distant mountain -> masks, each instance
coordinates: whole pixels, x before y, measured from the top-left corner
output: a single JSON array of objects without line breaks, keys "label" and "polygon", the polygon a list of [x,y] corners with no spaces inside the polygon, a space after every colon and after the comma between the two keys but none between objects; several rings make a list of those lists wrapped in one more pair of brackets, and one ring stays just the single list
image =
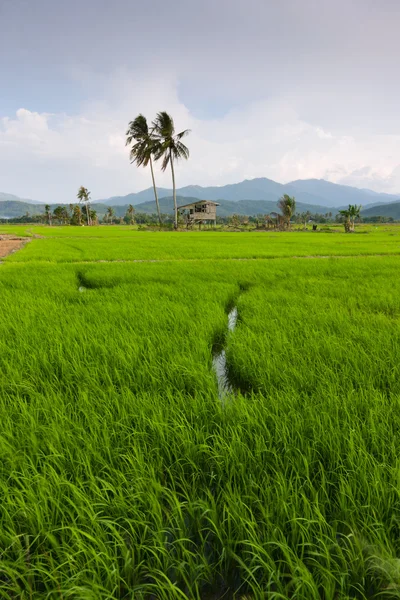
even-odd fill
[{"label": "distant mountain", "polygon": [[[231,201],[218,199],[217,215],[223,217],[230,216],[234,214],[245,216],[255,216],[261,214],[266,214],[274,211],[278,212],[277,201],[259,200],[247,200]],[[296,204],[296,212],[305,212],[308,210],[313,213],[320,213],[324,214],[328,212],[336,214],[337,210],[333,207],[329,208],[321,206],[305,204],[300,202]],[[139,204],[134,207],[137,213],[151,214],[156,213],[156,203],[153,201]],[[161,213],[169,214],[173,213],[173,197],[164,197],[159,200]],[[198,198],[190,197],[177,196],[177,200],[178,206],[187,204],[198,201]]]},{"label": "distant mountain", "polygon": [[[278,210],[276,200],[244,200],[234,201],[218,199],[217,216],[229,216],[236,214],[243,216],[255,216],[261,214],[267,214]],[[44,204],[34,205],[19,201],[0,201],[0,219],[18,217],[28,214],[33,215],[44,214]],[[380,204],[366,208],[361,212],[361,216],[385,216],[400,220],[400,201],[384,204]],[[323,214],[330,212],[334,215],[338,213],[338,208],[296,201],[296,212],[299,213],[308,211]],[[154,200],[136,205],[135,209],[137,213],[156,214],[156,205]],[[160,209],[163,214],[173,214],[173,197],[160,197]],[[105,215],[107,207],[105,204],[94,203],[90,204],[100,219]],[[177,196],[177,206],[196,202],[199,198],[191,197]],[[116,217],[121,217],[126,215],[127,204],[113,206]],[[53,211],[57,204],[53,204],[49,206]],[[69,206],[65,204],[61,206]]]},{"label": "distant mountain", "polygon": [[44,212],[44,205],[35,205],[19,200],[2,200],[0,195],[0,218],[7,218],[19,217],[29,213],[30,215],[37,214]]},{"label": "distant mountain", "polygon": [[[276,199],[272,201],[266,200],[247,200],[231,201],[218,199],[220,206],[216,207],[218,216],[230,216],[234,214],[245,216],[253,216],[278,211]],[[44,214],[44,204],[32,205],[18,201],[10,201],[4,202],[0,201],[0,219],[18,217],[22,216],[26,214],[33,215]],[[304,212],[308,210],[313,213],[337,212],[335,208],[301,203],[297,201],[296,208],[297,212]],[[137,213],[151,214],[156,213],[156,204],[153,199],[151,202],[140,203],[134,207]],[[160,198],[160,209],[163,214],[173,214],[173,199],[170,195],[169,197]],[[105,215],[107,208],[107,204],[91,203],[92,209],[96,210],[97,214],[100,219]],[[191,197],[177,196],[177,206],[196,202],[199,198]],[[114,205],[113,207],[116,217],[120,217],[126,214],[127,205]],[[56,209],[57,204],[50,205],[51,210]],[[69,206],[63,204],[60,206]]]},{"label": "distant mountain", "polygon": [[[374,208],[374,215],[386,215],[377,208],[400,202],[400,195],[382,194],[368,190],[336,184],[323,180],[314,179],[293,181],[285,185],[266,178],[257,178],[229,185],[205,187],[192,185],[177,189],[180,204],[196,199],[213,200],[221,203],[217,213],[221,215],[234,213],[248,215],[271,212],[276,209],[276,204],[280,196],[286,193],[296,198],[298,213],[307,210],[321,213],[332,212],[349,204],[361,204],[364,209]],[[105,213],[107,205],[114,207],[118,217],[124,215],[128,204],[135,205],[139,212],[155,212],[153,187],[140,192],[96,201],[92,205],[97,211],[100,217]],[[21,216],[27,212],[31,214],[39,214],[44,212],[44,205],[28,200],[23,200],[11,194],[0,193],[0,217]],[[167,188],[158,188],[160,201],[172,197],[172,190]],[[168,212],[163,206],[169,206],[169,202],[161,203],[161,211]]]},{"label": "distant mountain", "polygon": [[[152,187],[137,193],[131,193],[125,196],[115,196],[105,199],[96,200],[96,203],[102,204],[106,204],[108,206],[134,205],[145,202],[154,200],[154,192]],[[164,188],[157,188],[159,198],[166,197],[172,195],[172,190]]]},{"label": "distant mountain", "polygon": [[[281,184],[266,178],[257,178],[223,186],[217,186],[205,187],[192,185],[177,189],[177,195],[185,197],[217,201],[221,199],[235,202],[243,200],[262,200],[276,203],[279,197],[286,193],[295,197],[298,203],[324,207],[325,211],[333,206],[337,208],[350,204],[361,204],[365,206],[381,202],[386,203],[400,200],[400,195],[379,194],[370,190],[364,190],[332,183],[322,180],[315,179],[294,181],[287,184]],[[140,192],[96,201],[112,206],[130,204],[136,205],[154,200],[154,195],[152,187]],[[158,188],[159,199],[172,196],[172,190],[167,188]]]},{"label": "distant mountain", "polygon": [[311,179],[307,180],[298,180],[290,182],[286,187],[290,187],[295,191],[296,199],[300,199],[301,194],[311,195],[317,198],[325,200],[320,204],[339,207],[339,206],[351,204],[360,204],[364,206],[372,204],[383,203],[387,203],[400,200],[400,194],[396,195],[375,192],[371,190],[361,189],[349,186],[341,185],[318,179]]},{"label": "distant mountain", "polygon": [[0,202],[11,201],[16,201],[23,202],[29,204],[38,204],[34,201],[29,199],[23,199],[15,195],[7,193],[1,192],[0,193]]},{"label": "distant mountain", "polygon": [[400,220],[400,202],[393,202],[395,203],[380,204],[376,206],[372,207],[368,207],[368,208],[361,211],[361,216],[364,217],[380,216],[387,217],[392,217],[396,220]]}]

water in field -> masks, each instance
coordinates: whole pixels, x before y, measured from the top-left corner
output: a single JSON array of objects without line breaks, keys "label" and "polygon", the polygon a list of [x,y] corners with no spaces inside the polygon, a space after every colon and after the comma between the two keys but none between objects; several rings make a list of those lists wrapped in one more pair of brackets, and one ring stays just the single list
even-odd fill
[{"label": "water in field", "polygon": [[[213,357],[213,368],[216,374],[218,385],[218,392],[221,399],[225,397],[227,394],[234,393],[234,390],[228,378],[226,364],[226,353],[224,349],[220,349]],[[228,316],[228,331],[232,331],[236,328],[238,314],[237,307],[233,307]]]}]

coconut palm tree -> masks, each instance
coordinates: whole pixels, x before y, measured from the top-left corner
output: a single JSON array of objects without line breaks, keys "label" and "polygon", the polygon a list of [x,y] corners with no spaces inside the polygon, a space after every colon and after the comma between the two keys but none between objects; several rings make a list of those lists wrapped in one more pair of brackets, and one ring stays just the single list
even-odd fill
[{"label": "coconut palm tree", "polygon": [[52,217],[50,207],[50,205],[46,204],[45,207],[45,215],[49,225],[50,227],[52,224]]},{"label": "coconut palm tree", "polygon": [[[135,210],[132,204],[129,204],[128,208],[126,212],[126,216],[132,226],[134,223],[134,218]],[[159,214],[159,218],[160,220],[160,216]]]},{"label": "coconut palm tree", "polygon": [[106,216],[108,221],[112,224],[113,224],[113,219],[115,215],[114,209],[111,207],[107,207],[107,211]]},{"label": "coconut palm tree", "polygon": [[344,227],[346,233],[354,232],[355,228],[355,219],[360,217],[360,212],[363,206],[359,205],[348,205],[348,209],[340,210],[339,212],[344,218]]},{"label": "coconut palm tree", "polygon": [[87,188],[83,187],[85,186],[80,186],[79,191],[78,189],[77,197],[80,203],[83,202],[85,205],[86,214],[87,218],[87,224],[91,226],[90,209],[90,193]]},{"label": "coconut palm tree", "polygon": [[290,220],[295,211],[296,207],[296,202],[294,197],[290,197],[288,194],[284,194],[278,201],[278,206],[282,213],[284,217],[287,224],[288,229],[290,229]]},{"label": "coconut palm tree", "polygon": [[157,140],[154,138],[152,130],[149,130],[146,118],[140,113],[135,119],[136,120],[130,122],[126,134],[126,146],[130,145],[134,140],[136,143],[132,145],[130,152],[131,163],[136,163],[136,165],[146,167],[150,165],[155,199],[160,227],[162,223],[157,190],[155,181],[152,158],[157,149]]},{"label": "coconut palm tree", "polygon": [[170,164],[171,169],[173,188],[174,212],[174,229],[178,229],[178,215],[176,197],[176,188],[174,166],[174,161],[181,159],[189,159],[189,149],[180,140],[190,133],[188,129],[176,134],[173,118],[166,112],[159,112],[153,122],[153,134],[157,144],[155,155],[155,160],[162,159],[161,170],[165,171]]}]

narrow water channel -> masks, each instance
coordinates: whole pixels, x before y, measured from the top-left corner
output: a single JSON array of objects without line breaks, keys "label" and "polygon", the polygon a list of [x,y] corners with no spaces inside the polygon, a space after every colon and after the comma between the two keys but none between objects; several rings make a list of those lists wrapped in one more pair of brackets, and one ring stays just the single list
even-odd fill
[{"label": "narrow water channel", "polygon": [[[213,368],[217,378],[219,399],[223,399],[226,395],[234,393],[234,389],[231,384],[228,377],[226,362],[226,354],[225,349],[221,348],[213,355]],[[232,332],[236,327],[238,315],[237,307],[235,305],[228,314],[228,332]]]}]

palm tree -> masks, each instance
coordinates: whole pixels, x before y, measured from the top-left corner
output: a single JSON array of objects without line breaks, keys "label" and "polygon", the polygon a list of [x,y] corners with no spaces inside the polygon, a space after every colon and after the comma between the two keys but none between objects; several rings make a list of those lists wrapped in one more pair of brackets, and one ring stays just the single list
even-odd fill
[{"label": "palm tree", "polygon": [[186,161],[189,157],[189,150],[181,141],[182,138],[189,134],[190,130],[184,130],[176,135],[173,118],[167,112],[159,112],[153,122],[153,134],[157,143],[155,154],[155,160],[162,159],[161,170],[165,171],[170,164],[171,169],[173,188],[174,212],[174,229],[177,230],[178,226],[178,215],[176,197],[176,188],[174,166],[174,160],[185,159]]},{"label": "palm tree", "polygon": [[61,213],[64,226],[66,224],[67,224],[70,218],[70,216],[68,210],[66,206],[64,206],[62,207],[62,211]]},{"label": "palm tree", "polygon": [[87,188],[83,187],[85,186],[80,186],[77,195],[79,202],[84,202],[85,206],[86,213],[87,219],[87,224],[91,226],[90,209],[90,193]]},{"label": "palm tree", "polygon": [[95,210],[90,210],[90,217],[92,225],[97,225],[98,223],[97,211]]},{"label": "palm tree", "polygon": [[135,139],[136,143],[131,147],[130,155],[131,163],[136,163],[137,167],[142,166],[146,167],[150,164],[155,199],[160,227],[162,223],[158,197],[154,174],[152,157],[155,153],[158,147],[158,141],[154,138],[152,130],[149,130],[146,118],[140,113],[135,119],[136,120],[130,122],[126,134],[126,145],[130,145]]},{"label": "palm tree", "polygon": [[360,205],[348,205],[348,209],[340,210],[339,212],[344,218],[345,233],[354,232],[355,228],[355,219],[360,217],[360,213],[362,206]]},{"label": "palm tree", "polygon": [[290,229],[290,220],[295,211],[296,206],[296,202],[294,197],[290,197],[288,194],[284,194],[278,201],[278,206],[282,213],[286,221],[288,229]]},{"label": "palm tree", "polygon": [[[135,224],[134,223],[134,218],[135,210],[133,206],[134,205],[129,204],[128,208],[126,212],[126,216],[130,222],[131,225]],[[159,219],[161,224],[161,218],[159,214]]]},{"label": "palm tree", "polygon": [[53,225],[52,224],[52,218],[51,214],[50,205],[46,204],[45,207],[45,215],[47,219],[49,226]]},{"label": "palm tree", "polygon": [[106,216],[108,221],[112,224],[113,224],[113,219],[115,215],[114,210],[112,207],[107,207],[107,211]]}]

